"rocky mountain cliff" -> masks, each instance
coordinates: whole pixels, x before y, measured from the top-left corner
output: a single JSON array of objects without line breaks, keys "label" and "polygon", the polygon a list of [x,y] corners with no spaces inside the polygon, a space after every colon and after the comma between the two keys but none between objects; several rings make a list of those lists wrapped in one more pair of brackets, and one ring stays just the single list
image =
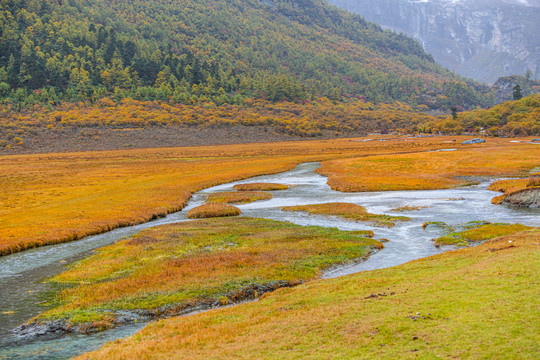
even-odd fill
[{"label": "rocky mountain cliff", "polygon": [[465,76],[493,84],[500,76],[523,74],[530,68],[533,79],[540,76],[540,0],[328,0],[333,4],[364,16],[368,20],[376,22],[387,28],[406,33],[420,40],[427,51],[432,54],[437,62]]}]

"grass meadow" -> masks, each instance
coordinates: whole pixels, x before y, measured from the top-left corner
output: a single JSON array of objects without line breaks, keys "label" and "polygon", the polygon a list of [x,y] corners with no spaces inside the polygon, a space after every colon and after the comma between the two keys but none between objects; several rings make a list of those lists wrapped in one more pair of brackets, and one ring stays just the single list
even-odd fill
[{"label": "grass meadow", "polygon": [[[339,190],[389,190],[450,187],[468,183],[453,177],[461,175],[525,176],[529,168],[539,165],[540,149],[537,145],[511,143],[506,139],[488,139],[486,144],[467,146],[459,145],[466,137],[438,137],[418,138],[373,136],[371,142],[364,139],[348,139],[200,147],[170,148],[91,152],[0,156],[0,256],[34,247],[79,239],[88,235],[104,232],[115,228],[144,222],[182,209],[193,193],[205,188],[258,175],[287,171],[302,162],[323,161],[321,173],[329,176],[329,184]],[[452,152],[426,152],[455,146],[460,150]]]}]

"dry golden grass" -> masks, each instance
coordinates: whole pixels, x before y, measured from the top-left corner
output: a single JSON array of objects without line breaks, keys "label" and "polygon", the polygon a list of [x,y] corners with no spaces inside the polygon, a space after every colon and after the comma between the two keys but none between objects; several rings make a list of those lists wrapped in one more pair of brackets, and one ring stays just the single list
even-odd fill
[{"label": "dry golden grass", "polygon": [[[462,142],[466,137],[403,138],[397,137],[384,141],[363,142],[359,139],[350,139],[202,147],[173,148],[53,154],[0,156],[0,249],[0,256],[33,247],[78,239],[88,235],[107,231],[117,227],[144,222],[182,208],[193,192],[212,186],[264,174],[286,171],[303,162],[377,155],[384,155],[428,151],[452,146],[448,142]],[[521,170],[533,162],[530,158],[538,155],[538,148],[522,144],[509,143],[507,139],[489,139],[488,144],[474,145],[478,153],[474,160],[480,174],[485,170],[488,174],[519,175]],[[351,172],[339,174],[339,180],[354,183],[371,176],[370,164],[363,170],[359,162]],[[398,173],[396,179],[384,178],[385,188],[394,189],[403,188]],[[498,156],[507,163],[508,169],[498,166],[491,171],[488,165]],[[337,167],[337,162],[322,164],[325,171]],[[408,180],[412,176],[425,176],[418,170],[408,172]],[[452,153],[428,153],[435,156],[457,156]],[[337,174],[331,174],[330,183],[335,182]],[[385,157],[377,157],[379,166]],[[385,176],[391,176],[393,171],[385,171]],[[427,173],[435,171],[428,167]],[[486,158],[481,156],[486,150]]]},{"label": "dry golden grass", "polygon": [[239,216],[241,213],[240,209],[230,205],[218,203],[213,203],[209,204],[204,204],[200,206],[194,208],[190,210],[187,214],[187,218],[192,219],[200,219],[207,218],[222,217]]},{"label": "dry golden grass", "polygon": [[165,320],[150,324],[134,336],[110,343],[98,351],[82,355],[79,359],[373,359],[537,359],[540,339],[538,284],[540,280],[540,242],[540,230],[536,229],[492,240],[476,247],[449,252],[390,268],[366,272],[329,280],[315,281],[289,289],[281,289],[265,296],[260,301],[196,315]]},{"label": "dry golden grass", "polygon": [[284,184],[270,183],[250,183],[246,184],[239,184],[234,186],[234,189],[238,191],[275,191],[286,190],[290,187],[289,186]]},{"label": "dry golden grass", "polygon": [[525,144],[517,146],[501,146],[501,139],[488,139],[487,143],[481,147],[471,148],[459,145],[457,151],[426,152],[388,156],[374,156],[334,160],[325,162],[318,172],[329,177],[328,183],[333,189],[346,192],[355,191],[421,190],[448,188],[471,184],[470,180],[459,176],[523,176],[528,175],[528,170],[540,164],[540,146]]},{"label": "dry golden grass", "polygon": [[364,207],[355,204],[347,203],[337,203],[330,203],[307,205],[282,207],[281,209],[285,211],[295,211],[306,212],[311,214],[332,215],[342,217],[349,220],[356,221],[368,222],[376,226],[391,227],[395,226],[395,221],[406,221],[411,219],[403,216],[395,216],[372,214],[366,211]]},{"label": "dry golden grass", "polygon": [[272,194],[268,192],[260,191],[246,191],[236,192],[232,191],[228,192],[213,193],[208,196],[207,202],[214,203],[222,203],[239,204],[250,203],[255,201],[272,199]]}]

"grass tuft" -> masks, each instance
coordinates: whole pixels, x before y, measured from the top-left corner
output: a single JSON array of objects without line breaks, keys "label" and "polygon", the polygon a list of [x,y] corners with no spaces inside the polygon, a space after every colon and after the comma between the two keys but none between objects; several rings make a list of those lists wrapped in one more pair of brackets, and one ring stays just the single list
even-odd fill
[{"label": "grass tuft", "polygon": [[241,214],[241,210],[233,206],[225,204],[217,203],[213,203],[209,204],[204,204],[200,206],[194,208],[190,210],[187,214],[187,219],[197,219],[208,218],[223,217],[238,216]]}]

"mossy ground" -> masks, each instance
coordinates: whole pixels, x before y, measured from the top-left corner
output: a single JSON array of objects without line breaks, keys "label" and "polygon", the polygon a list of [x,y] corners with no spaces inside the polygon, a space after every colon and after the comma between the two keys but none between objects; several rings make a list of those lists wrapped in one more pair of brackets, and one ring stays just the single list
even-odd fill
[{"label": "mossy ground", "polygon": [[231,301],[242,300],[241,292],[248,286],[272,286],[277,282],[287,285],[293,285],[318,277],[323,269],[338,264],[367,257],[372,250],[383,248],[382,244],[375,240],[363,237],[364,233],[347,232],[319,227],[305,227],[277,221],[249,218],[224,218],[184,222],[147,229],[129,239],[100,249],[98,253],[75,264],[72,269],[53,278],[53,282],[73,286],[59,293],[57,297],[58,306],[38,318],[44,320],[65,319],[74,325],[108,321],[113,324],[116,310],[155,310],[169,305],[182,309],[203,302],[207,303],[218,302],[225,304]]},{"label": "mossy ground", "polygon": [[347,203],[327,203],[323,204],[319,204],[283,207],[282,210],[287,211],[299,211],[306,212],[311,214],[332,215],[338,216],[349,220],[367,222],[376,226],[393,227],[397,221],[407,221],[411,219],[404,216],[396,216],[372,214],[366,211],[364,207],[355,204]]},{"label": "mossy ground", "polygon": [[540,281],[540,229],[536,228],[489,241],[476,247],[453,251],[390,268],[360,273],[335,279],[314,281],[294,288],[277,290],[256,302],[182,318],[169,319],[150,324],[131,338],[116,341],[95,352],[83,355],[79,359],[211,359],[437,359],[538,359],[540,336],[538,285]]}]

